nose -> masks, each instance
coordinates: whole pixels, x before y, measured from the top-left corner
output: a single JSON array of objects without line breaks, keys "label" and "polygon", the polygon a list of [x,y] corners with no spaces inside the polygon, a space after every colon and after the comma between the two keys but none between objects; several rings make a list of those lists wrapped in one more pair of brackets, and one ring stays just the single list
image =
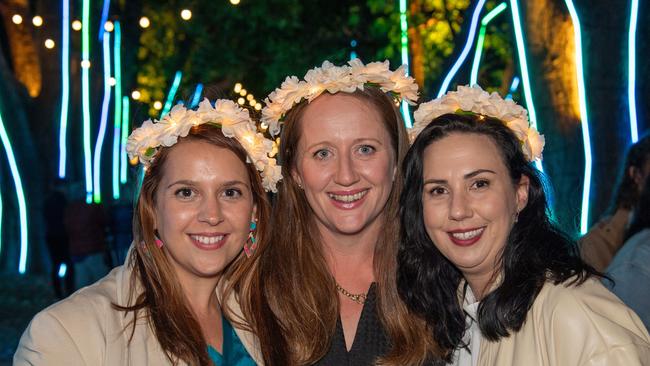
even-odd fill
[{"label": "nose", "polygon": [[223,221],[223,217],[220,204],[218,200],[214,198],[204,200],[201,204],[199,213],[198,217],[198,221],[207,223],[212,226],[217,225]]},{"label": "nose", "polygon": [[472,216],[472,212],[466,192],[461,191],[459,192],[455,192],[451,195],[449,205],[449,219],[453,220],[458,221],[468,218]]},{"label": "nose", "polygon": [[337,170],[335,178],[335,182],[343,186],[349,186],[355,183],[359,180],[359,176],[355,165],[353,160],[351,156],[347,155],[341,155],[339,159],[338,158]]}]

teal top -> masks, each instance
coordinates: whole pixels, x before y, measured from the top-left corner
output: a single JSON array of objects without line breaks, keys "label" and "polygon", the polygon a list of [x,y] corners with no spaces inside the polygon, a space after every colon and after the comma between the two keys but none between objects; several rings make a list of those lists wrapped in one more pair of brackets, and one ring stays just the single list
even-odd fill
[{"label": "teal top", "polygon": [[246,350],[231,324],[222,315],[223,345],[223,354],[221,354],[215,349],[212,346],[208,345],[208,354],[215,366],[256,366],[256,363]]}]

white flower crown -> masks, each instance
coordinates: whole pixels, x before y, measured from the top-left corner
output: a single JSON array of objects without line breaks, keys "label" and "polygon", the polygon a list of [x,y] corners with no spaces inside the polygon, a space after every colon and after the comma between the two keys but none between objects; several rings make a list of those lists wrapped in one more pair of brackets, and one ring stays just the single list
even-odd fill
[{"label": "white flower crown", "polygon": [[146,168],[150,165],[158,151],[159,147],[168,147],[174,145],[180,137],[186,137],[193,126],[209,123],[218,124],[221,128],[224,137],[235,138],[247,152],[247,162],[252,163],[261,174],[263,186],[266,191],[277,192],[276,184],[282,179],[281,168],[272,157],[273,142],[257,132],[256,125],[250,117],[248,111],[241,108],[234,102],[222,99],[216,100],[213,107],[208,99],[204,99],[199,105],[198,110],[188,110],[182,105],[177,105],[160,121],[147,120],[129,136],[126,147],[126,151],[131,159],[137,158]]},{"label": "white flower crown", "polygon": [[372,84],[377,86],[384,92],[390,92],[396,95],[400,100],[404,100],[413,105],[418,97],[418,87],[413,78],[407,75],[405,64],[394,71],[389,70],[389,61],[379,62],[373,62],[365,65],[358,59],[349,60],[348,65],[334,66],[330,61],[324,61],[321,67],[316,67],[308,71],[301,81],[295,76],[288,76],[283,83],[264,100],[266,105],[262,111],[261,121],[269,126],[269,132],[273,137],[280,132],[280,123],[288,111],[305,98],[310,102],[326,91],[332,94],[340,91],[350,93],[359,90],[363,90],[366,84]]},{"label": "white flower crown", "polygon": [[529,125],[528,111],[511,100],[505,100],[495,92],[489,94],[477,85],[471,86],[459,86],[457,91],[451,91],[441,97],[422,104],[414,113],[414,127],[408,131],[411,141],[434,119],[444,114],[461,112],[470,112],[498,119],[513,131],[520,141],[522,150],[528,161],[541,160],[545,141],[544,137],[534,127]]}]

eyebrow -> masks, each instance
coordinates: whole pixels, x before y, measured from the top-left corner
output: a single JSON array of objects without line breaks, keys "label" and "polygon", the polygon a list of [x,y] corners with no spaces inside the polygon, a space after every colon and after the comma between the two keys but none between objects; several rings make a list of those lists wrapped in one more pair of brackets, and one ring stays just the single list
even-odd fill
[{"label": "eyebrow", "polygon": [[[468,173],[463,176],[464,179],[470,179],[478,175],[484,173],[488,173],[495,174],[497,173],[493,171],[488,169],[478,169],[478,170]],[[446,184],[448,180],[432,179],[428,179],[424,181],[424,185],[429,184]]]},{"label": "eyebrow", "polygon": [[[166,187],[169,188],[175,185],[188,185],[193,186],[199,184],[195,181],[191,180],[180,180],[173,182]],[[244,182],[237,180],[230,180],[232,181],[227,181],[221,184],[221,186],[228,186],[241,185],[248,186]]]}]

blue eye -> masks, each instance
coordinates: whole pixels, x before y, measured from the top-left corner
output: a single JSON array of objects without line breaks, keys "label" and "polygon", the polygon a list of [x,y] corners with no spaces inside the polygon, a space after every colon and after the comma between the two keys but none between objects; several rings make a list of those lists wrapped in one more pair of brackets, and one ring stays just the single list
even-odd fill
[{"label": "blue eye", "polygon": [[325,149],[320,149],[315,152],[313,156],[317,159],[322,160],[326,159],[327,158],[331,155],[330,151],[329,151]]},{"label": "blue eye", "polygon": [[368,155],[373,154],[376,150],[373,146],[369,145],[363,145],[358,148],[358,152],[362,154],[363,155]]}]

